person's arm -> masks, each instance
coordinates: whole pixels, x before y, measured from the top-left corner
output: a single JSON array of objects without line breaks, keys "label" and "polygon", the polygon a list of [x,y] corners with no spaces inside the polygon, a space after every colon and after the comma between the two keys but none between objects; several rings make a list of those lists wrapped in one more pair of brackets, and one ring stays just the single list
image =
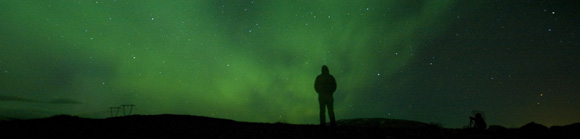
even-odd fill
[{"label": "person's arm", "polygon": [[320,80],[318,75],[315,81],[314,87],[316,92],[319,93],[321,90],[321,85]]},{"label": "person's arm", "polygon": [[332,76],[330,76],[331,80],[331,92],[334,93],[335,92],[337,88],[337,84],[335,78]]}]

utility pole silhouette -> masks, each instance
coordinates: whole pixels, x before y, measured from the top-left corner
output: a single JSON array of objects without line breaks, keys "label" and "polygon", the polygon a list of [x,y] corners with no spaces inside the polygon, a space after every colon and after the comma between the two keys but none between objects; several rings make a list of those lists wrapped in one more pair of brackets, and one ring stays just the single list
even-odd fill
[{"label": "utility pole silhouette", "polygon": [[[109,110],[110,108],[111,117],[116,117],[118,115],[120,107],[110,107]],[[113,116],[113,111],[115,111],[115,113]]]},{"label": "utility pole silhouette", "polygon": [[[131,115],[132,111],[135,106],[134,104],[124,104],[118,107],[109,107],[110,113],[111,113],[111,117],[115,117],[119,115],[119,112],[122,107],[123,115],[124,116]],[[128,107],[128,112],[126,112],[126,107]],[[114,113],[116,114],[113,114]]]},{"label": "utility pole silhouette", "polygon": [[125,104],[123,105],[122,106],[123,112],[123,116],[126,116],[125,109],[125,107],[129,107],[130,108],[128,114],[126,115],[131,115],[132,109],[136,106],[133,104]]}]

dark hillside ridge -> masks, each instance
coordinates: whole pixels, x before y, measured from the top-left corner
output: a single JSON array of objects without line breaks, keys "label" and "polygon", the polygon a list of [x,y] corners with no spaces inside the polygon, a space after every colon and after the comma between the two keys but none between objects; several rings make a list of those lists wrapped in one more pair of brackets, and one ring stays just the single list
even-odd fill
[{"label": "dark hillside ridge", "polygon": [[198,116],[180,115],[135,115],[102,119],[90,119],[64,115],[60,115],[47,118],[26,120],[12,120],[0,122],[0,133],[2,137],[21,138],[45,138],[49,137],[70,138],[120,138],[124,137],[135,138],[507,138],[518,138],[527,137],[536,138],[540,137],[551,138],[579,138],[580,123],[564,126],[555,126],[551,128],[544,128],[545,126],[534,123],[529,124],[517,129],[509,129],[498,126],[492,126],[486,131],[475,131],[467,129],[449,129],[414,121],[376,118],[338,120],[336,128],[322,128],[317,125],[309,125],[274,123],[261,123],[241,122],[230,120]]}]

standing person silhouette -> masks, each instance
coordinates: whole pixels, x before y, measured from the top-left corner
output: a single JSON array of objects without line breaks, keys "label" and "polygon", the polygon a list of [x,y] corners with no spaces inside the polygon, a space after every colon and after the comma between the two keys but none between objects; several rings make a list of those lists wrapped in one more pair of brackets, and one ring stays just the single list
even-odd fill
[{"label": "standing person silhouette", "polygon": [[335,117],[333,107],[333,94],[337,87],[337,85],[335,79],[332,75],[329,74],[329,70],[327,66],[323,65],[322,67],[321,74],[316,77],[315,84],[315,89],[318,94],[318,98],[320,109],[320,126],[324,126],[326,125],[325,118],[326,118],[325,113],[325,109],[328,108],[330,123],[332,127],[336,127]]}]

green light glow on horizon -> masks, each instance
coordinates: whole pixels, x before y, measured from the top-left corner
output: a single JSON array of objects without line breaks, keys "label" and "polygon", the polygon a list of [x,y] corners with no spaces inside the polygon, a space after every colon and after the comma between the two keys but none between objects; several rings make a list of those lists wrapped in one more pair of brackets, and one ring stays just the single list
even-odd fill
[{"label": "green light glow on horizon", "polygon": [[[421,47],[414,43],[434,35],[444,27],[445,22],[439,21],[453,4],[451,0],[431,1],[422,3],[385,1],[348,1],[344,2],[326,1],[190,1],[186,0],[174,1],[108,0],[100,1],[1,1],[2,46],[6,48],[0,52],[4,71],[8,73],[0,81],[11,86],[2,88],[2,93],[31,98],[68,98],[80,101],[82,105],[62,107],[52,106],[23,105],[18,108],[41,109],[50,113],[64,113],[97,118],[109,117],[108,107],[123,104],[137,104],[137,114],[189,114],[232,119],[242,121],[267,122],[286,121],[292,123],[316,123],[318,114],[316,94],[313,88],[314,78],[319,74],[321,65],[326,64],[337,79],[338,89],[335,96],[337,118],[355,118],[350,106],[364,102],[368,92],[361,92],[361,88],[367,88],[377,85],[371,83],[377,75],[387,78],[403,69]],[[372,117],[379,117],[386,114],[367,114]]]}]

